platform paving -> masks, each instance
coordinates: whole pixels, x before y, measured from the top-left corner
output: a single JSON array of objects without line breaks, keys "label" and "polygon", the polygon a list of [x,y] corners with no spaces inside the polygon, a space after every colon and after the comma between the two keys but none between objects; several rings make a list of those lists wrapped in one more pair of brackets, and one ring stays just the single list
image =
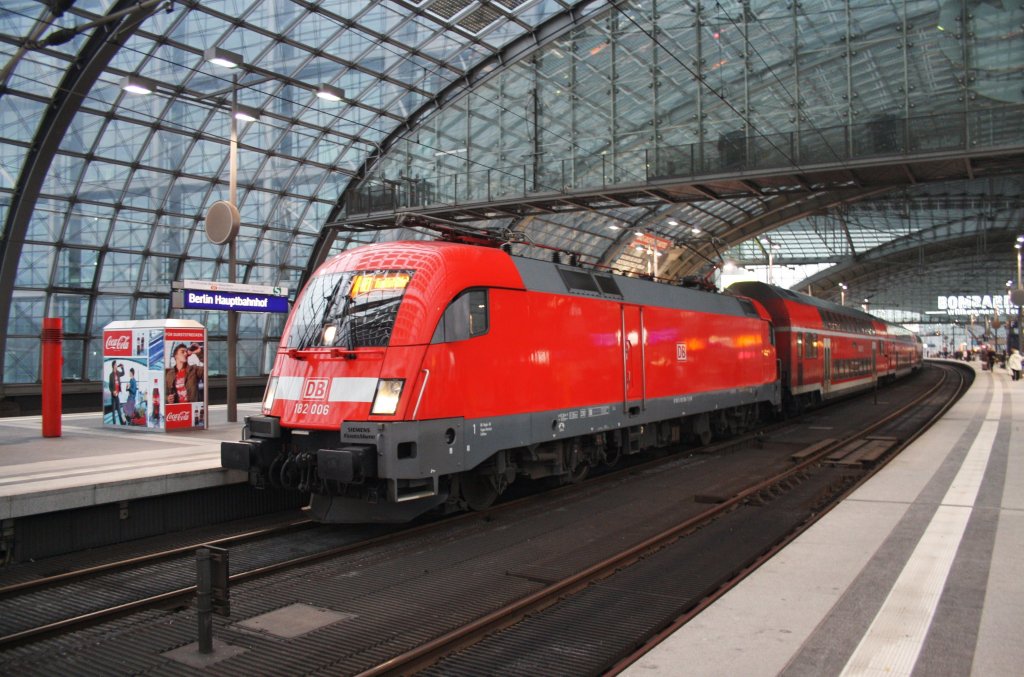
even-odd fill
[{"label": "platform paving", "polygon": [[45,513],[243,482],[247,479],[244,472],[220,468],[220,441],[239,439],[244,416],[258,413],[259,403],[238,405],[238,422],[230,423],[226,420],[226,404],[209,407],[209,429],[161,432],[104,426],[101,413],[64,414],[60,437],[44,438],[40,416],[0,418],[0,521]]},{"label": "platform paving", "polygon": [[865,484],[801,536],[694,619],[624,672],[627,677],[741,675],[747,677],[849,675],[897,677],[901,675],[954,676],[1017,676],[1024,664],[1024,644],[1018,640],[1024,621],[1024,590],[1019,563],[1024,560],[1024,381],[1012,382],[1008,370],[983,371],[979,369],[974,385],[944,418]]}]

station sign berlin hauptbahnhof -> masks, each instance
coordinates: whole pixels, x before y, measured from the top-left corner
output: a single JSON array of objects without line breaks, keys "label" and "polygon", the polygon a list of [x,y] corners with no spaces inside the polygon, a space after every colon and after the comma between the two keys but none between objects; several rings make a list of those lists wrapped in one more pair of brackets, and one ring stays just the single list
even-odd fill
[{"label": "station sign berlin hauptbahnhof", "polygon": [[180,283],[175,283],[172,292],[172,308],[179,309],[287,313],[289,309],[287,288],[247,284],[211,282],[196,280],[185,280]]}]

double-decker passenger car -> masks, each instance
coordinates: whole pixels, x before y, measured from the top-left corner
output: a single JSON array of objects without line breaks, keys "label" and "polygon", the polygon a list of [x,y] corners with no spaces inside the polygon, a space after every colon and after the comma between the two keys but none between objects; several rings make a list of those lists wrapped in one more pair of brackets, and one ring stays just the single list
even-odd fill
[{"label": "double-decker passenger car", "polygon": [[907,375],[922,366],[923,347],[919,337],[902,327],[888,323],[859,310],[760,282],[739,282],[728,287],[730,293],[757,300],[771,315],[779,348],[782,385],[787,405],[797,412],[804,407],[875,386],[879,380],[890,380]]},{"label": "double-decker passenger car", "polygon": [[400,242],[370,245],[346,251],[319,267],[301,294],[285,328],[259,416],[247,417],[242,441],[222,444],[222,465],[248,471],[252,484],[310,492],[313,517],[328,522],[404,521],[441,504],[451,508],[485,508],[517,477],[576,480],[595,465],[613,463],[622,455],[691,438],[706,443],[714,432],[740,431],[782,404],[777,355],[768,313],[756,301],[559,264],[511,256],[502,249],[445,242]]}]

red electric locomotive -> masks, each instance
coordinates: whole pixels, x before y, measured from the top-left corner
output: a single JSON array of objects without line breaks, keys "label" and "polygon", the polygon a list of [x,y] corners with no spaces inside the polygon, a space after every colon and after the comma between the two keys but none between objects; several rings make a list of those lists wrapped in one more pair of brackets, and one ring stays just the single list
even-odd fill
[{"label": "red electric locomotive", "polygon": [[876,383],[904,376],[922,367],[923,347],[919,337],[902,327],[890,324],[857,309],[839,305],[796,292],[758,282],[740,282],[729,286],[729,293],[757,300],[767,309],[774,324],[781,363],[781,377],[787,408],[797,412],[808,406],[873,387]]},{"label": "red electric locomotive", "polygon": [[448,242],[400,242],[369,245],[344,252],[319,267],[300,295],[285,328],[259,416],[247,417],[242,441],[222,444],[222,466],[248,471],[253,484],[310,492],[312,516],[326,522],[405,521],[440,505],[455,509],[487,507],[515,478],[577,480],[594,466],[646,448],[669,445],[689,436],[705,444],[713,434],[750,427],[763,411],[779,409],[782,397],[773,333],[768,312],[755,301],[510,255],[501,249]]}]

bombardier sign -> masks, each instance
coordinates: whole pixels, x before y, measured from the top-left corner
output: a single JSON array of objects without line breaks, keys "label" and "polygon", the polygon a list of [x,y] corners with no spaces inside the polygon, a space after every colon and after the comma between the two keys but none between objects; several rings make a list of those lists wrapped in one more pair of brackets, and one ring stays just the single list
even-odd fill
[{"label": "bombardier sign", "polygon": [[193,280],[186,280],[180,285],[176,283],[172,295],[172,304],[174,308],[208,310],[255,312],[288,313],[288,308],[287,288],[229,283],[215,283]]},{"label": "bombardier sign", "polygon": [[943,312],[948,315],[982,315],[997,312],[1007,313],[1016,311],[1016,305],[1013,301],[1011,293],[1003,295],[946,295],[937,297],[937,307],[939,312]]}]

